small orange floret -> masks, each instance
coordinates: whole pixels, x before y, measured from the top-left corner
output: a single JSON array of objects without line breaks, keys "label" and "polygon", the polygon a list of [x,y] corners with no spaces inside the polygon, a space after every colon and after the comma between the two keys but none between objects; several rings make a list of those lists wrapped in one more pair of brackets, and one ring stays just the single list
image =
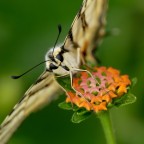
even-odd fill
[{"label": "small orange floret", "polygon": [[85,101],[84,101],[80,103],[79,107],[85,107],[89,112],[91,110],[91,106],[89,102]]},{"label": "small orange floret", "polygon": [[109,91],[109,96],[112,98],[116,98],[118,96],[113,92],[115,91]]},{"label": "small orange floret", "polygon": [[68,93],[67,91],[68,98],[67,96],[66,102],[70,102],[78,106],[79,107],[83,107],[87,109],[88,111],[92,110],[96,112],[102,111],[103,110],[107,110],[107,105],[113,101],[113,99],[121,96],[127,93],[127,87],[131,84],[131,80],[130,82],[128,75],[120,75],[120,72],[117,70],[111,67],[110,68],[102,67],[94,67],[92,73],[95,78],[96,79],[91,78],[88,74],[87,72],[81,72],[79,77],[77,77],[73,78],[73,86],[77,91],[81,93],[81,96],[74,92],[69,91]]},{"label": "small orange floret", "polygon": [[130,82],[128,75],[122,75],[121,77],[123,81],[124,82],[128,85],[132,84],[131,83],[131,80]]},{"label": "small orange floret", "polygon": [[93,105],[93,109],[96,113],[97,112],[104,110],[107,110],[107,106],[106,108],[107,103],[105,102],[103,102],[98,105]]},{"label": "small orange floret", "polygon": [[107,103],[111,102],[111,98],[109,94],[104,94],[106,95],[102,96],[102,100],[107,102]]},{"label": "small orange floret", "polygon": [[123,85],[119,85],[121,86],[119,87],[117,92],[118,96],[120,96],[124,94],[125,93],[127,93],[127,89],[125,84],[121,84]]},{"label": "small orange floret", "polygon": [[119,75],[121,73],[119,71],[111,67],[110,67],[106,70],[109,72],[114,75]]}]

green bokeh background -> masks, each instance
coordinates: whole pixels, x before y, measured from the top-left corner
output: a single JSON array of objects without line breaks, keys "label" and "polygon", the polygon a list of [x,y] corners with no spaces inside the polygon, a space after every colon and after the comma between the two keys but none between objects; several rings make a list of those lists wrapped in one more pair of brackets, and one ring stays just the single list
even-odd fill
[{"label": "green bokeh background", "polygon": [[[44,68],[44,65],[38,68],[24,77],[18,80],[13,80],[8,76],[15,74],[19,74],[43,60],[46,52],[52,45],[53,47],[57,34],[57,26],[60,22],[63,28],[63,31],[59,41],[63,41],[67,33],[73,19],[81,4],[82,0],[77,0],[73,1],[67,0],[54,0],[56,1],[44,0],[39,1],[31,0],[1,0],[0,3],[0,121],[2,121],[16,103],[22,96],[27,89],[37,78],[42,72]],[[117,109],[118,108],[111,109],[111,115],[114,129],[118,144],[144,144],[144,87],[143,83],[144,79],[144,1],[140,0],[109,0],[109,8],[107,18],[108,23],[107,25],[107,29],[115,28],[119,28],[120,32],[119,36],[112,36],[105,38],[98,51],[99,58],[104,66],[111,66],[120,70],[124,74],[129,74],[131,78],[136,77],[138,78],[138,82],[132,92],[137,96],[137,103]],[[23,123],[14,135],[8,144],[40,144],[38,143],[47,144],[45,143],[52,144],[80,144],[78,143],[87,144],[106,144],[105,139],[99,120],[93,116],[91,118],[80,124],[74,124],[70,122],[71,112],[62,110],[58,108],[57,104],[65,98],[61,97],[60,99],[52,103],[48,106],[36,113],[31,114]]]}]

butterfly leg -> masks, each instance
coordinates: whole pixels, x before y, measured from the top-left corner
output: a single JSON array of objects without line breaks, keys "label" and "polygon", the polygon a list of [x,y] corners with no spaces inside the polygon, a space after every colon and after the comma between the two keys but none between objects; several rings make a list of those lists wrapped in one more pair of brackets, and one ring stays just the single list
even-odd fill
[{"label": "butterfly leg", "polygon": [[65,75],[55,75],[55,77],[61,77],[68,76],[68,74],[63,74]]},{"label": "butterfly leg", "polygon": [[85,98],[83,94],[76,90],[73,86],[73,78],[72,71],[70,71],[70,77],[71,83],[71,87],[76,93],[77,94],[81,97],[85,99],[88,103],[89,104],[90,104],[89,100]]},{"label": "butterfly leg", "polygon": [[[80,51],[80,48],[78,48],[77,51],[77,62],[80,66],[80,61],[82,61],[82,64],[85,64],[85,61],[83,56]],[[80,71],[80,72],[82,71],[87,72],[95,81],[95,79],[91,73],[87,70],[80,69],[76,68],[73,68],[74,71]],[[98,81],[97,83],[99,84]]]},{"label": "butterfly leg", "polygon": [[90,71],[81,69],[74,68],[73,70],[76,71],[82,72],[86,72],[95,80],[98,85],[100,85],[100,84],[94,77]]},{"label": "butterfly leg", "polygon": [[84,96],[73,87],[73,78],[72,71],[70,71],[70,76],[71,84],[71,88],[78,94],[82,97]]},{"label": "butterfly leg", "polygon": [[[80,65],[81,63],[82,58],[81,60],[82,57],[81,56],[80,48],[77,48],[77,64]],[[83,61],[82,62],[83,64]]]}]

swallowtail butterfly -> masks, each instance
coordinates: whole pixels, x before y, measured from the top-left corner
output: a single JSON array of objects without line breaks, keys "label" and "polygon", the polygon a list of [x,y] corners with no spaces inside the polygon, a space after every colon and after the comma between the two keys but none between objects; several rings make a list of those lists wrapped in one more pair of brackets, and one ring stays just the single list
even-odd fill
[{"label": "swallowtail butterfly", "polygon": [[106,23],[105,18],[107,8],[107,4],[108,0],[84,0],[81,7],[79,11],[75,17],[67,36],[66,37],[63,44],[60,46],[56,46],[53,50],[53,48],[48,51],[45,57],[46,61],[46,69],[38,79],[26,92],[22,98],[14,107],[10,114],[4,120],[0,127],[0,143],[2,144],[6,143],[18,127],[27,116],[34,111],[44,106],[49,103],[57,97],[59,92],[61,89],[54,78],[56,76],[53,74],[62,75],[66,75],[73,71],[73,70],[78,69],[82,61],[90,61],[94,63],[95,59],[93,55],[93,51],[95,50],[105,33],[105,29],[104,28]]}]

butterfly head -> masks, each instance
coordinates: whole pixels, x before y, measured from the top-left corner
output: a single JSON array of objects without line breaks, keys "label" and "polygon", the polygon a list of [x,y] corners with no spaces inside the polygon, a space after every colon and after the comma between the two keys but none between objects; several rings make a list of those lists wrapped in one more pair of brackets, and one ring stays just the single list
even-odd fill
[{"label": "butterfly head", "polygon": [[64,58],[63,54],[66,52],[63,48],[62,50],[62,47],[55,47],[55,49],[53,49],[53,48],[49,50],[46,54],[45,59],[47,61],[46,63],[46,67],[48,71],[53,72],[57,74],[63,74],[67,71],[69,71],[69,69],[67,67],[63,66]]}]

